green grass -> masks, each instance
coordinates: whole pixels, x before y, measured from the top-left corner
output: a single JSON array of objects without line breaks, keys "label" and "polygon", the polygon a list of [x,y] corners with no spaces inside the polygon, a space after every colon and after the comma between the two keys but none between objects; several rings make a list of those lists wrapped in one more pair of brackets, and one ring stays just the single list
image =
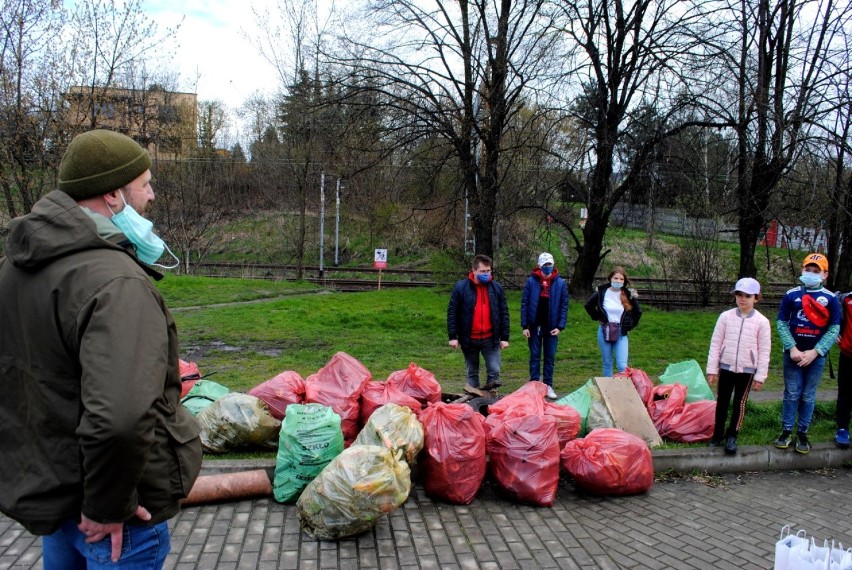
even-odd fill
[{"label": "green grass", "polygon": [[242,302],[314,291],[318,289],[315,285],[305,282],[251,280],[235,278],[222,278],[214,279],[205,277],[185,276],[177,276],[168,273],[156,286],[167,300],[170,308],[178,308],[204,306],[226,303]]},{"label": "green grass", "polygon": [[[294,370],[305,377],[316,372],[339,350],[358,358],[377,380],[384,380],[389,374],[414,362],[435,374],[445,393],[458,393],[462,390],[465,374],[462,354],[448,347],[446,329],[448,290],[420,289],[318,294],[309,285],[261,281],[170,276],[159,285],[169,306],[191,306],[291,295],[261,303],[211,307],[173,313],[179,329],[182,357],[196,361],[203,374],[233,390],[245,391],[285,370]],[[630,333],[630,366],[644,370],[655,382],[669,364],[695,358],[703,369],[718,310],[665,312],[646,306],[640,326]],[[567,394],[601,372],[600,356],[596,341],[596,323],[590,319],[579,303],[571,302],[568,326],[560,336],[554,384],[559,395]],[[528,349],[518,324],[520,292],[508,292],[512,329],[509,348],[503,353],[502,374],[504,394],[520,386],[528,377]],[[768,443],[778,434],[781,404],[749,404],[741,437],[742,443]],[[814,441],[829,441],[833,432],[833,404],[819,403],[811,431]],[[765,390],[782,390],[780,348],[773,346],[771,366]],[[821,388],[837,386],[826,372]]]}]

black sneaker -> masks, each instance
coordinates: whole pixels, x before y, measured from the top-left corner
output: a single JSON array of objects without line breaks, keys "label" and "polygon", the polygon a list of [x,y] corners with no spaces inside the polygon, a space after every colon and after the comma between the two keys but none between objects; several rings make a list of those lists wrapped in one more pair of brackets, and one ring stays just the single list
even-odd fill
[{"label": "black sneaker", "polygon": [[787,449],[792,442],[792,436],[790,431],[784,430],[781,434],[774,442],[774,446],[779,449]]},{"label": "black sneaker", "polygon": [[732,455],[736,454],[737,450],[737,442],[736,437],[729,436],[726,440],[725,446],[724,450],[726,455]]},{"label": "black sneaker", "polygon": [[502,386],[502,382],[498,380],[491,382],[485,384],[482,388],[482,390],[487,391],[494,390]]},{"label": "black sneaker", "polygon": [[722,439],[721,438],[717,438],[713,437],[715,438],[710,439],[707,445],[708,447],[712,448],[717,447],[722,443]]},{"label": "black sneaker", "polygon": [[810,452],[811,446],[808,441],[807,433],[797,433],[797,440],[795,449],[797,453],[806,454]]}]

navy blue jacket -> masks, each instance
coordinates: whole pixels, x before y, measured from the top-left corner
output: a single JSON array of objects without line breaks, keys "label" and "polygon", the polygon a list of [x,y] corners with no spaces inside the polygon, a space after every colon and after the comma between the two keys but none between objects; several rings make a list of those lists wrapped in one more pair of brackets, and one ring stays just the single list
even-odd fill
[{"label": "navy blue jacket", "polygon": [[[469,345],[476,299],[475,286],[468,277],[457,282],[452,291],[447,311],[447,327],[449,340],[458,340],[463,348]],[[493,333],[492,342],[496,347],[500,341],[509,341],[510,323],[509,312],[503,287],[493,279],[487,284]]]},{"label": "navy blue jacket", "polygon": [[[544,328],[549,331],[555,328],[562,330],[566,328],[569,303],[569,298],[567,284],[563,278],[558,275],[551,281],[549,296],[549,322]],[[530,275],[525,284],[522,295],[520,312],[522,329],[526,329],[536,324],[538,305],[542,289],[540,280],[534,275]]]}]

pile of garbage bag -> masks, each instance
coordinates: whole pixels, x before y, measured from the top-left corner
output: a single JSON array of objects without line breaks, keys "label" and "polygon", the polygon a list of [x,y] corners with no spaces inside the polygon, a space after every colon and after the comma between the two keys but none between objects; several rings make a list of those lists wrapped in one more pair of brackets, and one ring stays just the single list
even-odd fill
[{"label": "pile of garbage bag", "polygon": [[[709,441],[712,436],[715,420],[715,399],[698,363],[693,360],[668,365],[665,375],[660,377],[661,383],[655,386],[646,373],[640,369],[630,368],[613,376],[631,380],[646,408],[660,436],[672,441],[686,443]],[[594,381],[590,380],[570,394],[557,400],[554,404],[573,407],[580,415],[583,427],[580,431],[581,435],[595,429],[614,427],[614,422]]]}]

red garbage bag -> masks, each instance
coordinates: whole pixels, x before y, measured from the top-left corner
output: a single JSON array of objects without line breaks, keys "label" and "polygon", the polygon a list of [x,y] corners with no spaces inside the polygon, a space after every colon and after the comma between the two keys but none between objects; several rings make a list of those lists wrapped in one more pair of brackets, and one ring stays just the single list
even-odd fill
[{"label": "red garbage bag", "polygon": [[179,359],[179,373],[181,380],[181,398],[185,397],[194,385],[201,377],[199,369],[195,362],[189,362]]},{"label": "red garbage bag", "polygon": [[365,384],[364,389],[361,394],[360,411],[360,424],[363,428],[375,410],[388,403],[393,403],[403,406],[409,407],[415,414],[419,414],[422,410],[422,405],[417,399],[403,392],[394,385],[383,382],[379,382],[371,380]]},{"label": "red garbage bag", "polygon": [[530,415],[509,419],[495,428],[492,432],[487,444],[490,469],[499,486],[517,501],[530,503],[537,506],[552,506],[555,499],[559,480],[559,443],[557,435],[556,422],[543,416]]},{"label": "red garbage bag", "polygon": [[303,404],[305,400],[305,380],[296,371],[285,371],[249,390],[248,394],[256,397],[266,403],[273,417],[282,421],[286,414],[286,407],[290,404]]},{"label": "red garbage bag", "polygon": [[305,382],[306,388],[305,403],[318,403],[330,407],[341,416],[341,426],[346,446],[351,445],[358,433],[358,427],[360,403],[360,397],[365,385],[371,378],[370,372],[359,360],[342,351],[337,353],[316,373],[308,377]]},{"label": "red garbage bag", "polygon": [[586,437],[569,442],[561,452],[561,464],[581,488],[589,492],[600,495],[622,495],[646,492],[653,484],[654,472],[652,455],[646,443],[639,437],[616,428],[600,428],[592,431]]},{"label": "red garbage bag", "polygon": [[544,412],[544,406],[547,387],[541,382],[531,382],[526,383],[518,389],[488,406],[488,416],[486,420],[486,429],[488,433],[496,427],[510,418],[521,417],[528,415],[542,416]]},{"label": "red garbage bag", "polygon": [[670,425],[673,417],[681,412],[685,404],[687,389],[685,385],[679,384],[668,384],[655,386],[652,392],[651,401],[647,403],[648,412],[658,432],[662,436],[661,426]]},{"label": "red garbage bag", "polygon": [[648,375],[643,370],[632,368],[628,368],[623,372],[615,373],[614,377],[629,377],[633,383],[642,401],[645,405],[647,407],[653,395],[654,385]]},{"label": "red garbage bag", "polygon": [[407,369],[398,371],[391,373],[387,379],[387,383],[394,386],[403,392],[415,398],[425,407],[427,404],[441,401],[442,390],[434,375],[429,371],[419,367],[416,363],[412,362]]},{"label": "red garbage bag", "polygon": [[554,420],[556,423],[558,440],[561,450],[570,441],[576,438],[581,428],[582,423],[582,419],[577,411],[570,406],[565,406],[549,402],[545,402],[543,415]]},{"label": "red garbage bag", "polygon": [[702,400],[685,404],[682,411],[660,422],[658,429],[660,436],[673,441],[687,443],[709,441],[713,434],[715,423],[716,400]]},{"label": "red garbage bag", "polygon": [[424,491],[430,498],[458,504],[469,504],[474,499],[480,488],[486,472],[486,448],[483,416],[466,404],[448,404],[440,402],[429,405],[420,415],[420,420],[423,425],[425,433],[424,451],[421,455]]}]

